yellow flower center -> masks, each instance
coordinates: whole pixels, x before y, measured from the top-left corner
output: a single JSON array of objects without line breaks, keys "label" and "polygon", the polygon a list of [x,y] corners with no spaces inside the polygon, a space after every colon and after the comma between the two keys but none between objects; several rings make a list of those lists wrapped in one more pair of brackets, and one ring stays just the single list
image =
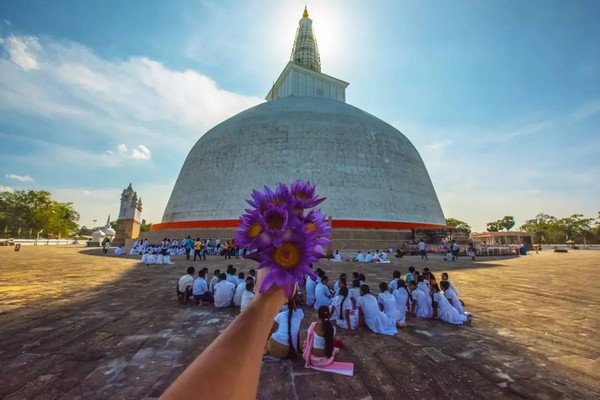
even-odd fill
[{"label": "yellow flower center", "polygon": [[283,268],[287,269],[291,269],[295,268],[300,260],[300,253],[298,249],[294,244],[286,241],[283,245],[276,249],[274,255],[274,260],[277,264]]},{"label": "yellow flower center", "polygon": [[255,238],[257,237],[261,234],[263,230],[261,226],[258,222],[253,222],[255,223],[252,223],[248,232],[248,235],[253,238]]},{"label": "yellow flower center", "polygon": [[292,195],[297,199],[301,200],[305,200],[305,201],[310,199],[310,198],[307,193],[303,192],[293,192]]},{"label": "yellow flower center", "polygon": [[275,214],[271,214],[266,219],[267,224],[270,230],[280,230],[283,226],[284,222],[284,218],[280,215]]},{"label": "yellow flower center", "polygon": [[308,233],[315,232],[317,229],[317,225],[311,222],[310,222],[306,224],[305,231]]}]

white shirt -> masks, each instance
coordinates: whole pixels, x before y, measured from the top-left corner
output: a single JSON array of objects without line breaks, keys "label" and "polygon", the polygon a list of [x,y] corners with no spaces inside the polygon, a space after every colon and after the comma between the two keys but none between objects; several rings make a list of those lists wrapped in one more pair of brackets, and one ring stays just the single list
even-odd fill
[{"label": "white shirt", "polygon": [[334,261],[339,262],[341,261],[341,256],[338,252],[336,255],[335,253],[334,260]]},{"label": "white shirt", "polygon": [[398,282],[399,278],[395,278],[390,282],[388,286],[391,293],[393,293],[394,290],[398,289]]},{"label": "white shirt", "polygon": [[373,260],[373,255],[369,253],[369,255],[368,253],[365,259],[366,262],[372,262]]},{"label": "white shirt", "polygon": [[[278,327],[277,331],[272,334],[272,338],[279,343],[287,346],[289,338],[288,332],[288,309],[277,314],[274,321],[278,323]],[[301,323],[304,317],[304,313],[301,309],[297,309],[292,313],[291,328],[291,333],[293,345],[297,349],[297,341]]]},{"label": "white shirt", "polygon": [[419,251],[427,250],[426,249],[427,246],[425,242],[421,241],[420,243],[419,241],[418,247]]},{"label": "white shirt", "polygon": [[178,288],[180,292],[185,292],[185,291],[188,286],[192,286],[194,282],[194,280],[193,276],[189,274],[184,274],[180,279],[178,284]]},{"label": "white shirt", "polygon": [[362,262],[365,260],[364,255],[362,253],[358,253],[357,258],[356,256],[357,261]]},{"label": "white shirt", "polygon": [[331,296],[330,291],[328,287],[322,283],[318,283],[315,290],[315,296],[316,300],[314,306],[315,309],[317,309],[321,306],[326,305],[330,305],[331,303]]},{"label": "white shirt", "polygon": [[246,285],[245,281],[243,282],[242,282],[237,285],[233,300],[234,304],[237,308],[241,306],[241,300],[243,293],[246,289]]},{"label": "white shirt", "polygon": [[254,293],[247,290],[244,290],[244,291],[241,298],[241,310],[244,310],[249,304],[252,300],[254,296]]},{"label": "white shirt", "polygon": [[208,291],[208,285],[205,279],[201,277],[199,277],[194,280],[193,285],[193,289],[192,294],[195,295],[202,295],[206,292]]},{"label": "white shirt", "polygon": [[214,303],[215,307],[222,308],[230,306],[233,299],[234,293],[236,289],[234,284],[233,284],[225,280],[221,281],[214,286]]},{"label": "white shirt", "polygon": [[219,278],[215,276],[214,275],[211,279],[210,284],[210,289],[208,289],[212,292],[214,292],[214,288],[217,283],[219,282]]}]

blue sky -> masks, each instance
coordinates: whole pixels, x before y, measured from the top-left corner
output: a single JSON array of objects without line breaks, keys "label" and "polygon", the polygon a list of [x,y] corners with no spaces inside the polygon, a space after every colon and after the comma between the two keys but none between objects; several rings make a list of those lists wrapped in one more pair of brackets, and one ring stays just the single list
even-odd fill
[{"label": "blue sky", "polygon": [[[308,1],[321,54],[323,72],[351,83],[347,91],[348,102],[396,126],[415,144],[427,166],[446,216],[466,220],[477,230],[483,230],[487,221],[514,214],[518,224],[542,211],[561,217],[578,212],[594,217],[600,209],[600,29],[600,3],[596,1],[445,1]],[[189,149],[212,126],[262,100],[288,60],[304,1],[62,1],[0,1],[0,189],[48,189],[60,200],[74,202],[86,226],[117,212],[120,193],[131,181],[145,202],[144,219],[159,222],[176,178]]]}]

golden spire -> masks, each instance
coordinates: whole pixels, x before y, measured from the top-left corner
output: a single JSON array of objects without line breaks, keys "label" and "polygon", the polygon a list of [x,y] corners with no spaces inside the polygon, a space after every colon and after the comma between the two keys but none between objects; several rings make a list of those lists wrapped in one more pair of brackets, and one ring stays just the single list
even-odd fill
[{"label": "golden spire", "polygon": [[308,18],[309,16],[307,9],[307,7],[306,5],[303,13],[303,18]]}]

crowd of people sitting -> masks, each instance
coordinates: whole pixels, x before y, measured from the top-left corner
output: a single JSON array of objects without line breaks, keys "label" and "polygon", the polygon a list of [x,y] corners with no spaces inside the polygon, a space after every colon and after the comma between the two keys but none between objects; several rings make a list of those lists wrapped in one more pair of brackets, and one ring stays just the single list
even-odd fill
[{"label": "crowd of people sitting", "polygon": [[[294,297],[284,304],[274,320],[272,332],[265,346],[265,355],[279,359],[293,357],[302,353],[307,367],[345,373],[352,370],[347,364],[334,362],[335,355],[344,344],[336,336],[336,332],[346,331],[350,333],[363,326],[378,334],[395,335],[398,328],[406,326],[408,318],[438,319],[449,324],[463,324],[470,320],[471,314],[464,311],[464,304],[460,299],[456,288],[449,279],[448,273],[441,273],[439,282],[427,266],[421,272],[411,266],[403,277],[400,271],[393,271],[390,282],[380,282],[374,286],[380,290],[377,294],[373,292],[363,273],[353,271],[350,277],[344,272],[331,286],[329,278],[321,268],[316,269],[316,280],[306,277],[304,286],[297,285]],[[177,296],[181,304],[194,303],[198,305],[209,303],[218,308],[238,307],[242,310],[253,300],[256,284],[256,273],[251,269],[247,275],[229,264],[226,271],[215,270],[210,278],[208,268],[202,268],[194,278],[195,268],[190,266],[177,284]],[[317,310],[319,320],[311,324],[303,347],[300,346],[299,332],[304,316],[302,305]]]},{"label": "crowd of people sitting", "polygon": [[[237,258],[241,255],[241,250],[236,246],[235,239],[228,240],[223,243],[219,238],[213,239],[209,238],[205,239],[196,238],[195,240],[189,236],[182,240],[164,238],[160,243],[149,243],[147,239],[140,240],[136,240],[130,250],[130,255],[142,255],[141,263],[148,265],[153,264],[172,264],[170,257],[177,255],[186,255],[186,260],[190,260],[193,255],[193,260],[206,260],[206,255],[218,255],[222,256],[226,259]],[[122,255],[126,252],[120,247],[115,250],[115,255]]]}]

